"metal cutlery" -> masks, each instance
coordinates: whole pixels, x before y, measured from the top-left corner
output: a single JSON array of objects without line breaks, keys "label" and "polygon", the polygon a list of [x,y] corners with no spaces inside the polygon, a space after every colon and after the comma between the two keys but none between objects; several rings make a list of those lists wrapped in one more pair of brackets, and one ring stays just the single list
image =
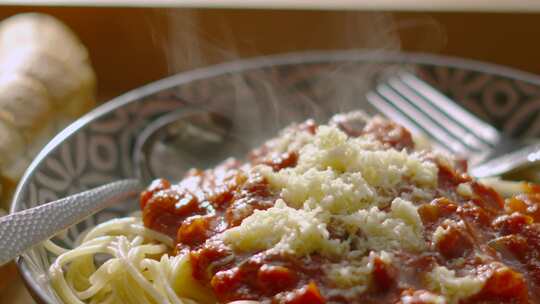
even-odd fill
[{"label": "metal cutlery", "polygon": [[488,177],[502,174],[540,162],[540,144],[525,145],[501,133],[492,126],[483,121],[431,86],[411,73],[405,72],[400,72],[379,83],[376,88],[367,94],[367,100],[382,113],[416,133],[427,135],[438,147],[468,159],[470,166],[470,174],[478,178]]}]

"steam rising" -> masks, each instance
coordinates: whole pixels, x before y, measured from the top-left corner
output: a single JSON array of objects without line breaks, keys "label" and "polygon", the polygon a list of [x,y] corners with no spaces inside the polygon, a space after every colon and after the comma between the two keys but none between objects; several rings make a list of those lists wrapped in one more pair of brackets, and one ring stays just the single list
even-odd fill
[{"label": "steam rising", "polygon": [[[375,62],[367,64],[356,64],[349,62],[336,62],[331,64],[319,63],[296,65],[292,67],[280,66],[224,75],[201,81],[196,92],[182,92],[181,96],[189,101],[207,106],[213,110],[230,117],[235,123],[235,133],[253,144],[258,144],[292,122],[302,121],[310,117],[320,121],[327,120],[333,113],[366,108],[364,96],[372,86],[372,81],[387,65]],[[285,35],[281,40],[281,33],[286,30],[279,17],[284,14],[288,21],[293,19],[288,12],[267,12],[274,17],[268,17],[260,11],[229,12],[223,15],[206,11],[169,10],[156,12],[166,16],[168,32],[165,39],[156,36],[156,42],[162,46],[168,63],[170,74],[217,63],[231,61],[260,54],[252,42],[244,40],[240,33],[254,33],[269,37],[293,51],[298,51],[297,45],[322,45],[315,39],[326,39],[331,35],[336,48],[368,50],[375,53],[380,50],[397,51],[401,50],[400,26],[389,13],[356,13],[352,12],[330,13],[309,13],[314,16],[290,25],[302,27],[296,31],[305,35],[296,37],[303,42],[285,40],[293,35]],[[214,28],[203,27],[202,22],[210,19],[219,20]],[[275,30],[267,28],[256,28],[259,24],[275,22]],[[437,29],[437,25],[427,21],[418,24]],[[246,24],[239,24],[238,19],[233,18],[240,14]],[[414,27],[414,22],[403,24],[407,28]],[[266,45],[265,54],[274,47]],[[263,44],[265,40],[253,35],[258,38],[259,44]],[[265,22],[257,22],[259,18],[266,18]],[[316,33],[324,32],[321,38]],[[232,17],[227,21],[224,15]],[[291,31],[297,30],[291,26]]]}]

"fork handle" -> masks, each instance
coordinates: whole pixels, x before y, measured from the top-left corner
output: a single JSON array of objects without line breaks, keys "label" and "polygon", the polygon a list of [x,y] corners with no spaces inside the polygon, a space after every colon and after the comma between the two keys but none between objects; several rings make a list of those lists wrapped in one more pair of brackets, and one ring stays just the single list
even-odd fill
[{"label": "fork handle", "polygon": [[488,177],[503,174],[519,168],[523,168],[529,166],[540,163],[540,143],[539,143],[529,145],[517,150],[491,159],[481,164],[470,169],[470,174],[475,177],[480,178]]},{"label": "fork handle", "polygon": [[114,182],[76,194],[25,210],[0,217],[0,265],[5,264],[29,248],[50,238],[61,231],[104,208],[120,202],[139,193],[143,189],[138,179],[127,179]]}]

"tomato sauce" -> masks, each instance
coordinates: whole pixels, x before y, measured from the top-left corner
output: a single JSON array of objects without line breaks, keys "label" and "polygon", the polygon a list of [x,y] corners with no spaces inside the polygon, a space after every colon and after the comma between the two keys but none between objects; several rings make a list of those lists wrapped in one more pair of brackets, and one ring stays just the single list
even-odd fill
[{"label": "tomato sauce", "polygon": [[[342,290],[324,275],[325,265],[338,262],[316,254],[301,258],[260,252],[249,254],[235,253],[215,236],[227,229],[238,225],[256,210],[268,209],[274,205],[277,197],[262,176],[247,176],[245,169],[256,164],[267,163],[274,171],[295,166],[298,158],[297,152],[274,153],[271,146],[263,146],[251,153],[247,164],[229,160],[211,170],[191,170],[180,183],[173,185],[165,180],[156,180],[141,195],[140,200],[144,223],[147,227],[164,233],[175,239],[177,244],[175,253],[188,253],[193,267],[193,277],[212,289],[221,303],[237,300],[257,300],[266,303],[312,304],[325,303],[382,303],[425,304],[427,299],[437,295],[426,286],[425,275],[436,265],[444,266],[461,275],[474,275],[486,278],[486,283],[480,292],[460,303],[540,303],[540,191],[532,191],[504,201],[494,190],[473,180],[465,173],[466,165],[459,163],[452,167],[437,162],[439,173],[435,199],[418,203],[418,212],[423,223],[426,242],[434,245],[420,253],[397,252],[391,265],[378,258],[373,259],[372,283],[367,291]],[[345,122],[340,123],[339,127],[351,136],[369,136],[392,148],[412,150],[414,146],[410,133],[399,125],[380,119],[374,119],[360,129],[353,129]],[[457,194],[457,186],[467,182],[473,191],[470,197]],[[311,121],[296,127],[314,134],[316,125]],[[437,227],[443,227],[446,232],[437,242],[431,238]]]}]

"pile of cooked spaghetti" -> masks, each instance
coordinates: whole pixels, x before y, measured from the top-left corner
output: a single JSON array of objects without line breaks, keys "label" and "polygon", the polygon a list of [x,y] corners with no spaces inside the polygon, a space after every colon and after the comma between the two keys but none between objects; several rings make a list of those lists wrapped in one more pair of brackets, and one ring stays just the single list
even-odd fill
[{"label": "pile of cooked spaghetti", "polygon": [[540,190],[533,185],[523,184],[513,196],[504,199],[499,192],[503,190],[499,182],[483,183],[468,176],[465,161],[431,149],[418,141],[403,127],[379,117],[370,118],[360,112],[335,116],[327,125],[317,125],[311,120],[291,126],[249,154],[246,161],[230,159],[211,170],[191,170],[177,185],[162,179],[154,181],[140,196],[141,214],[132,217],[110,220],[95,227],[84,234],[73,249],[64,249],[49,241],[45,243],[47,249],[58,256],[50,268],[50,279],[59,297],[67,303],[352,303],[536,303],[540,297]]}]

